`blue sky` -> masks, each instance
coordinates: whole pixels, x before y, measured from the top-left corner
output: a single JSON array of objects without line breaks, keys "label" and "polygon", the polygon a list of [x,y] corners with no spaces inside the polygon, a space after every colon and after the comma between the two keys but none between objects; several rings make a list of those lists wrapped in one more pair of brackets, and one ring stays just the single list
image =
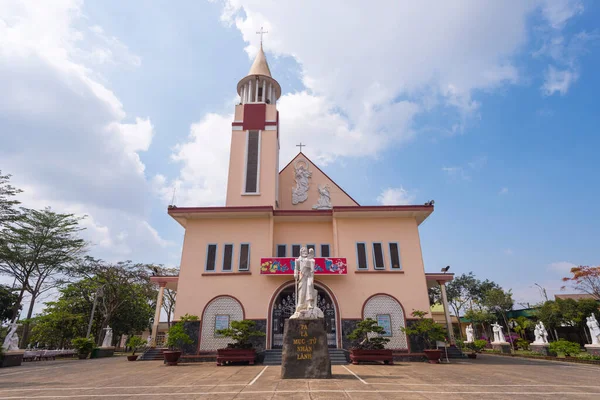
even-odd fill
[{"label": "blue sky", "polygon": [[22,199],[25,205],[86,214],[86,237],[94,243],[93,256],[178,265],[183,229],[165,214],[175,186],[177,205],[199,206],[224,204],[230,129],[237,81],[246,75],[258,45],[257,29],[266,26],[265,48],[273,76],[280,82],[284,94],[279,103],[282,141],[282,167],[296,154],[298,141],[308,144],[304,152],[361,204],[421,204],[434,198],[437,211],[420,227],[426,271],[450,265],[455,273],[472,271],[514,290],[517,301],[533,303],[541,299],[534,282],[554,293],[571,264],[598,264],[599,213],[593,201],[599,197],[597,150],[600,144],[597,128],[600,124],[595,98],[600,88],[600,28],[600,5],[591,1],[525,1],[506,5],[499,2],[462,1],[442,3],[334,1],[296,4],[250,0],[157,2],[64,0],[33,5],[10,0],[0,5],[0,87],[8,88],[0,100],[0,168],[25,190]]}]

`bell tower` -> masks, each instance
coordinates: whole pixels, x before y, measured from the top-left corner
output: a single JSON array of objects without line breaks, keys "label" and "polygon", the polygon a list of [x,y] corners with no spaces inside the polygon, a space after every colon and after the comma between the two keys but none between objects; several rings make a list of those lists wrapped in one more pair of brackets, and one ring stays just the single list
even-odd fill
[{"label": "bell tower", "polygon": [[262,46],[262,28],[261,29],[261,46],[247,76],[241,79],[237,86],[237,91],[240,97],[240,102],[235,107],[235,113],[232,130],[228,182],[227,187],[226,206],[269,206],[278,207],[279,138],[279,119],[276,104],[281,95],[281,88],[278,82],[272,78],[270,71]]}]

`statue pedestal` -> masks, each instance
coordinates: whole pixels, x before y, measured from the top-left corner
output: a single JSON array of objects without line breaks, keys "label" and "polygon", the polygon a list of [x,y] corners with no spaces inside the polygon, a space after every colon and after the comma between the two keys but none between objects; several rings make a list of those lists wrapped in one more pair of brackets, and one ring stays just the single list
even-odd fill
[{"label": "statue pedestal", "polygon": [[588,354],[599,356],[600,356],[600,345],[597,345],[587,344],[584,346]]},{"label": "statue pedestal", "polygon": [[549,344],[545,343],[531,343],[530,346],[531,351],[538,353],[545,356],[549,356]]},{"label": "statue pedestal", "polygon": [[101,347],[93,349],[90,358],[93,359],[98,358],[111,357],[114,355],[115,347]]},{"label": "statue pedestal", "polygon": [[22,363],[23,356],[25,352],[24,350],[13,350],[9,351],[4,351],[0,358],[0,368],[18,366],[20,366]]},{"label": "statue pedestal", "polygon": [[327,343],[327,337],[323,319],[289,319],[285,322],[283,342],[281,376],[282,379],[329,379],[332,377],[331,368]]},{"label": "statue pedestal", "polygon": [[511,354],[511,347],[510,343],[506,342],[491,342],[492,346],[493,349],[505,354]]}]

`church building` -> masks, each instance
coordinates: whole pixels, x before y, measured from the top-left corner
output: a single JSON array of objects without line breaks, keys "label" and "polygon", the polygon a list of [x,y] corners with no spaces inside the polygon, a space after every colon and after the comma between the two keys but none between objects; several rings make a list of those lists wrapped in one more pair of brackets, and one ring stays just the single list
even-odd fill
[{"label": "church building", "polygon": [[[452,279],[452,273],[425,273],[418,227],[435,211],[432,202],[424,205],[361,206],[301,151],[280,170],[280,116],[276,105],[282,93],[280,84],[273,78],[261,46],[248,74],[238,82],[237,91],[240,97],[232,123],[230,156],[225,206],[218,207],[185,207],[169,206],[168,213],[185,231],[179,277],[151,277],[160,286],[155,323],[152,336],[156,337],[164,287],[176,290],[175,321],[187,313],[200,318],[190,353],[205,354],[226,346],[229,340],[216,334],[216,330],[227,327],[234,320],[251,319],[266,334],[257,350],[282,348],[284,321],[293,314],[295,305],[294,261],[303,246],[314,250],[317,305],[324,312],[329,348],[347,349],[352,345],[347,336],[361,319],[371,317],[383,326],[390,341],[386,346],[400,352],[411,352],[411,343],[401,329],[409,324],[413,310],[430,311],[428,287],[439,284],[445,297],[444,283]],[[451,316],[445,311],[447,322]]]}]

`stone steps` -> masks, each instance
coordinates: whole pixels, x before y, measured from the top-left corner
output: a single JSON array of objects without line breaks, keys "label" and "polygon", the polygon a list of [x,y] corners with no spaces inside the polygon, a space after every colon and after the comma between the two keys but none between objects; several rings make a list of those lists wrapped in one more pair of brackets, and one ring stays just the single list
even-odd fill
[{"label": "stone steps", "polygon": [[[332,365],[342,365],[349,364],[348,359],[348,351],[341,349],[329,349],[329,354],[330,360]],[[273,349],[271,350],[266,350],[263,365],[282,365],[282,349]]]},{"label": "stone steps", "polygon": [[140,361],[149,361],[164,360],[163,352],[167,349],[163,348],[149,348],[137,359]]}]

